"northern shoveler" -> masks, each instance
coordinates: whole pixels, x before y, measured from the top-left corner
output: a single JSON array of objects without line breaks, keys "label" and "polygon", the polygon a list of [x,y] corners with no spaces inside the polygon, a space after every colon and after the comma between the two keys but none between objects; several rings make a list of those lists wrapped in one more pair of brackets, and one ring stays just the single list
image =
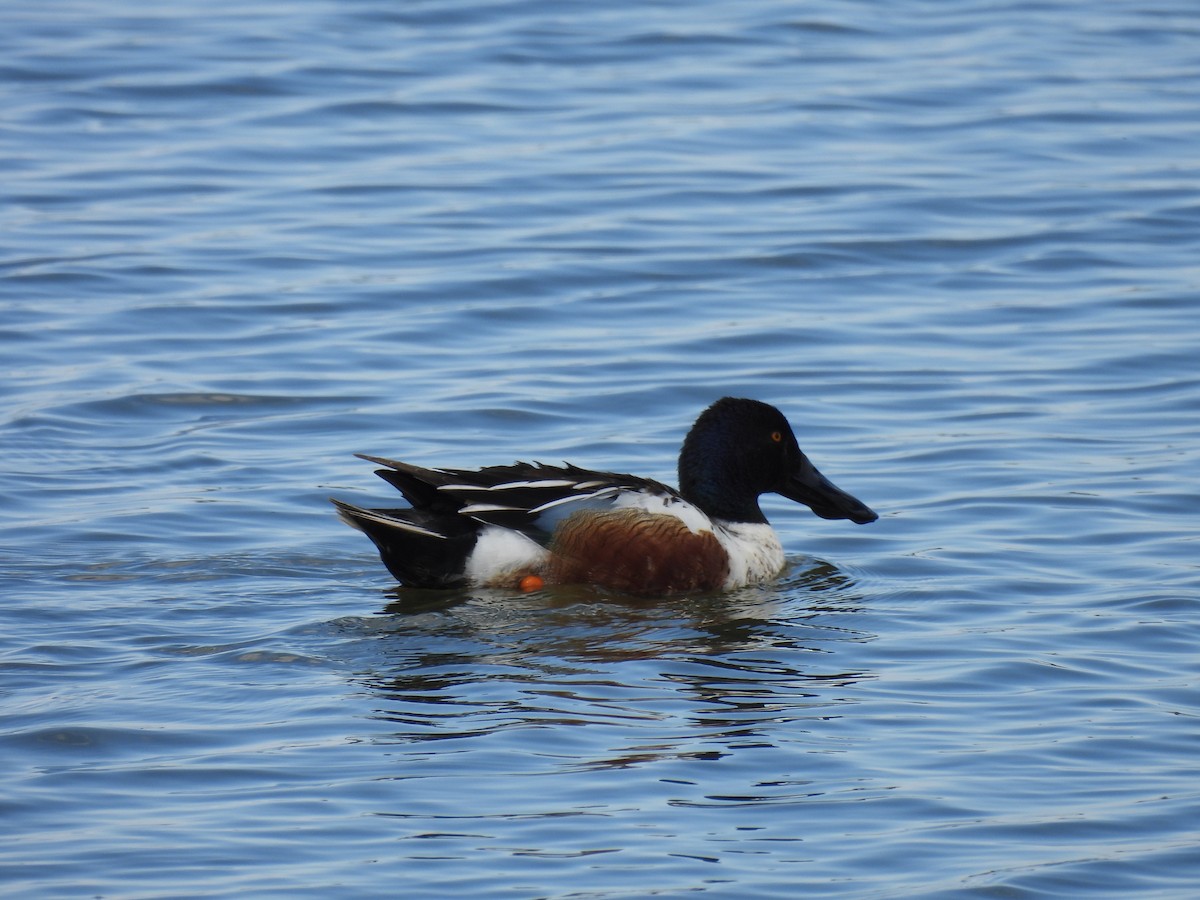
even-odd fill
[{"label": "northern shoveler", "polygon": [[776,407],[755,400],[726,397],[714,403],[699,416],[683,442],[678,464],[679,490],[643,477],[524,462],[473,470],[425,468],[369,455],[359,457],[384,467],[376,473],[402,493],[412,508],[366,509],[333,499],[341,518],[373,540],[387,569],[403,584],[416,587],[484,586],[535,589],[545,584],[592,584],[632,594],[653,595],[732,588],[773,578],[785,567],[782,545],[759,507],[760,494],[773,492],[810,507],[819,517],[865,524],[877,520],[877,513],[824,478],[800,449],[788,421]]}]

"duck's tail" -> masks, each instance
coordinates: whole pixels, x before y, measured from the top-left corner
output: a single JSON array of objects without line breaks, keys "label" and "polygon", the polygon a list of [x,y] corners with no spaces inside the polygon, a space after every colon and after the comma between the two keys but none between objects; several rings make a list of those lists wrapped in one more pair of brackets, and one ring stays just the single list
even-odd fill
[{"label": "duck's tail", "polygon": [[376,546],[383,562],[394,577],[403,584],[414,587],[447,588],[466,584],[465,568],[467,559],[475,546],[477,534],[476,523],[466,517],[437,515],[413,509],[367,509],[330,498],[343,521],[366,534]]}]

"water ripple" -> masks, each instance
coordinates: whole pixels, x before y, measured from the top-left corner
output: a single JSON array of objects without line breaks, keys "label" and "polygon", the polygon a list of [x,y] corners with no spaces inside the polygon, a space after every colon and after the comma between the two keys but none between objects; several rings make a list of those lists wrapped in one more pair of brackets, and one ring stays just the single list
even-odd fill
[{"label": "water ripple", "polygon": [[[885,23],[853,5],[717,4],[577,7],[521,2],[177,4],[154,10],[75,3],[2,14],[7,239],[0,253],[0,454],[4,814],[14,838],[0,855],[0,878],[13,896],[194,893],[198,871],[210,896],[337,894],[632,896],[700,891],[732,896],[1192,895],[1199,876],[1189,823],[1196,819],[1196,424],[1197,26],[1186,5],[1022,3],[899,4]],[[537,457],[672,479],[680,440],[697,411],[720,394],[754,395],[784,408],[814,462],[883,513],[868,530],[820,520],[777,498],[763,502],[791,562],[778,582],[725,595],[640,604],[585,587],[522,594],[396,590],[367,543],[331,516],[327,497],[387,497],[354,451],[462,467]]]}]

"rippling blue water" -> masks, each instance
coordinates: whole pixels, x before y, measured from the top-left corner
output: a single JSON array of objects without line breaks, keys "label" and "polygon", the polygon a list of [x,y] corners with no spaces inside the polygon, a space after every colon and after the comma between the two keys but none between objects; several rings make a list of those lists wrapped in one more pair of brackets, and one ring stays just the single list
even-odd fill
[{"label": "rippling blue water", "polygon": [[[1200,878],[1200,524],[1200,326],[1200,20],[1188,2],[726,3],[363,2],[55,4],[0,11],[4,233],[0,243],[0,814],[0,883],[6,896],[518,896],[1191,897]],[[821,469],[883,514],[872,527],[821,521],[783,500],[766,504],[791,560],[778,583],[719,595],[636,603],[580,587],[529,594],[397,592],[368,543],[333,517],[329,495],[369,502],[389,495],[353,451],[463,467],[537,457],[672,479],[678,443],[697,411],[723,393],[757,397],[783,407]]]}]

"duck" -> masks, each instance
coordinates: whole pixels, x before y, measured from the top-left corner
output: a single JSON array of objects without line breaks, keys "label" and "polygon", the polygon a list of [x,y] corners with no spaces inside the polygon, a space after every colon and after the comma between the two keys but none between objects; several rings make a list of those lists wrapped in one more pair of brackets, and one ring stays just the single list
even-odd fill
[{"label": "duck", "polygon": [[684,438],[678,460],[678,489],[645,477],[562,465],[520,462],[474,469],[428,468],[381,457],[355,454],[379,467],[375,473],[401,493],[410,506],[402,508],[365,508],[332,498],[339,517],[372,540],[387,570],[402,586],[441,589],[481,587],[531,591],[550,585],[586,584],[639,597],[728,590],[776,578],[786,566],[782,542],[760,508],[760,496],[770,492],[807,506],[820,518],[868,524],[879,518],[876,512],[826,478],[801,450],[790,423],[776,407],[754,399],[723,397],[701,412]]}]

